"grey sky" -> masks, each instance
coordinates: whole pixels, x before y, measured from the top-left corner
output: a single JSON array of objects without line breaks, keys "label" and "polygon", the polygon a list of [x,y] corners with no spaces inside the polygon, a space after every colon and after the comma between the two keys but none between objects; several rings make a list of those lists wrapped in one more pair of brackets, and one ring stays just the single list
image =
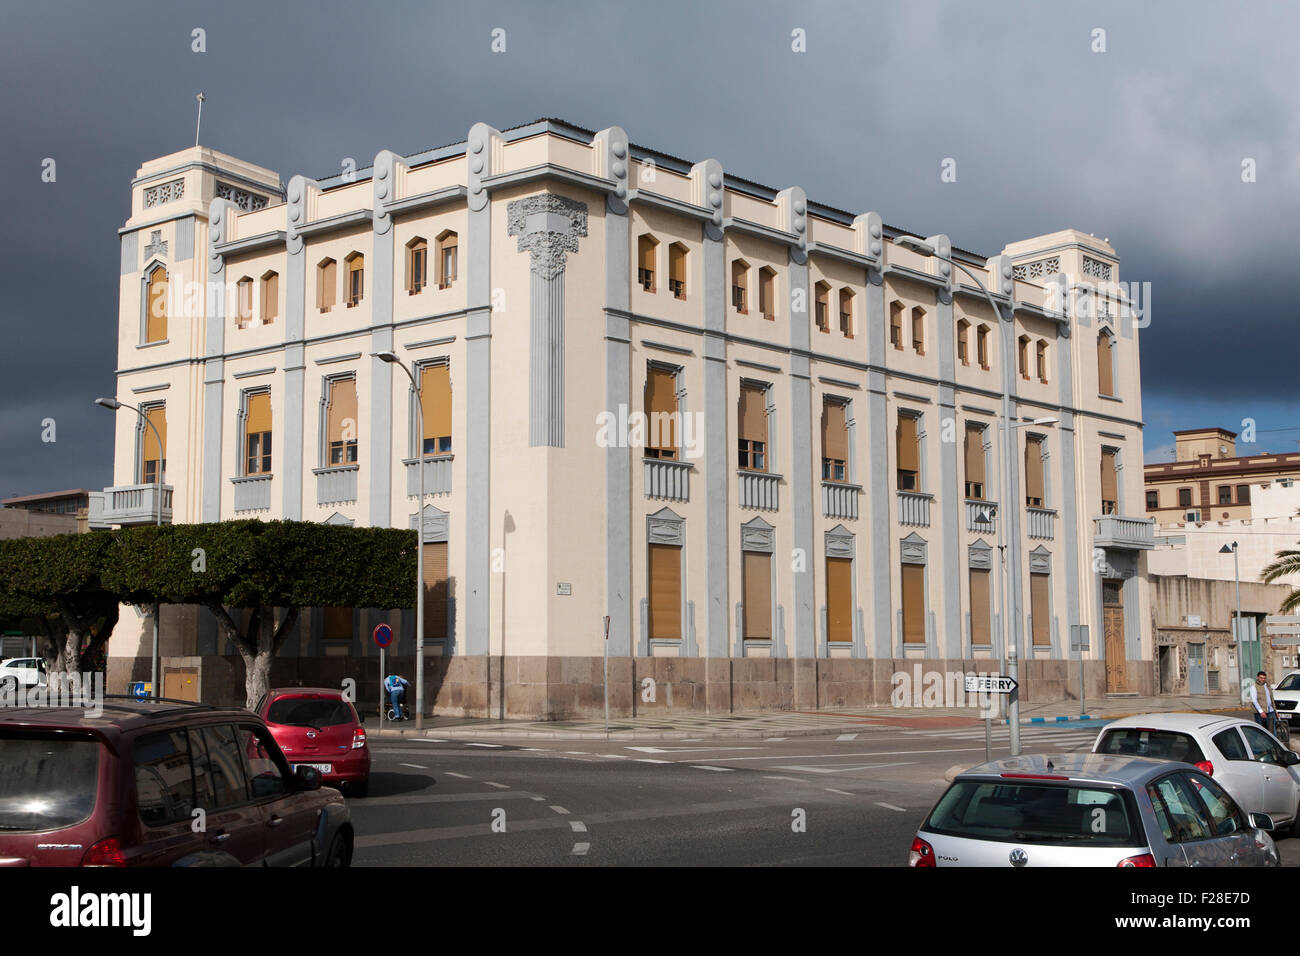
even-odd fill
[{"label": "grey sky", "polygon": [[[1257,421],[1259,442],[1243,451],[1295,450],[1300,423],[1292,376],[1300,334],[1282,279],[1294,276],[1300,154],[1293,41],[1300,33],[1300,5],[1167,3],[858,3],[566,3],[16,3],[6,0],[0,8],[0,201],[0,255],[6,279],[0,314],[8,345],[1,355],[0,496],[111,483],[111,419],[91,399],[113,392],[117,305],[117,230],[129,212],[129,182],[142,161],[193,144],[195,92],[206,91],[202,143],[290,175],[330,176],[348,156],[364,167],[383,147],[407,153],[461,139],[476,120],[502,128],[553,115],[592,129],[618,124],[638,143],[693,160],[714,157],[731,173],[778,188],[801,184],[812,199],[852,211],[878,210],[888,222],[991,255],[1009,241],[1070,226],[1109,237],[1123,259],[1123,279],[1152,282],[1152,325],[1142,335],[1143,384],[1148,458],[1166,454],[1170,429]],[[957,182],[940,182],[940,162],[948,156],[957,162]],[[57,160],[57,183],[40,182],[43,158]],[[491,30],[505,29],[507,52],[490,52]],[[206,29],[207,53],[191,52],[193,28]],[[807,31],[807,53],[790,51],[794,28]],[[1255,159],[1258,182],[1242,183],[1242,160]],[[40,440],[44,418],[56,419],[57,442]],[[1106,30],[1106,53],[1091,52],[1095,28]]]}]

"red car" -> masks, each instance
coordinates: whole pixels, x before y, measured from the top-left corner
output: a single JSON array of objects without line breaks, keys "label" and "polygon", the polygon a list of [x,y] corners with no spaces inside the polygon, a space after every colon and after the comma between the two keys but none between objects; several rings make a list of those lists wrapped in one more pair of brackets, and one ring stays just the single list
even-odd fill
[{"label": "red car", "polygon": [[368,792],[371,762],[365,731],[357,711],[339,690],[324,688],[282,688],[269,690],[256,707],[256,712],[266,723],[279,746],[293,767],[310,766],[318,771],[327,785],[341,788],[351,796],[364,797]]},{"label": "red car", "polygon": [[49,866],[349,866],[354,841],[348,806],[339,791],[322,787],[318,773],[306,767],[293,772],[263,722],[246,710],[155,699],[108,699],[99,715],[75,708],[0,708],[0,867]]}]

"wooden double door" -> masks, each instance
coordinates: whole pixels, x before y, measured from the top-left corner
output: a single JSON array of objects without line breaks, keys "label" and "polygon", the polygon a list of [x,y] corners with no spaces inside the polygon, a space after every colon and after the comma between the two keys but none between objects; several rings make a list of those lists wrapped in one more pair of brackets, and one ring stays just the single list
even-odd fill
[{"label": "wooden double door", "polygon": [[1115,579],[1107,579],[1102,581],[1103,625],[1106,670],[1106,693],[1123,693],[1128,691],[1126,659],[1126,648],[1122,581]]}]

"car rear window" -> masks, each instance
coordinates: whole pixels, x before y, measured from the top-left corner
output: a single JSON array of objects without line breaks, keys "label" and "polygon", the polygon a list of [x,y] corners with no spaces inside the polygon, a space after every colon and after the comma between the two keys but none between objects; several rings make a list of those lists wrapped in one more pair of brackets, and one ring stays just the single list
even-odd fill
[{"label": "car rear window", "polygon": [[0,735],[0,831],[13,830],[25,831],[58,829],[79,824],[88,819],[96,804],[101,743],[95,739],[31,734],[27,735]]},{"label": "car rear window", "polygon": [[354,723],[354,717],[351,709],[347,703],[337,698],[316,698],[282,697],[272,703],[266,719],[269,723],[291,726],[320,728]]},{"label": "car rear window", "polygon": [[1060,846],[1143,846],[1143,835],[1132,794],[1125,790],[1006,780],[1002,781],[956,781],[936,805],[923,829],[938,834],[981,840]]},{"label": "car rear window", "polygon": [[1204,761],[1205,757],[1196,741],[1189,734],[1169,730],[1134,728],[1106,730],[1095,752],[1114,755],[1131,755],[1193,763]]}]

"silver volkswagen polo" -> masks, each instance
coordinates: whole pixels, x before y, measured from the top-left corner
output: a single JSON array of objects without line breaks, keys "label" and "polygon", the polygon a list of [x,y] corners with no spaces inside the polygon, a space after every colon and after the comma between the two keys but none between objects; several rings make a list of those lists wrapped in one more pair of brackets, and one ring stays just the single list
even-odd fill
[{"label": "silver volkswagen polo", "polygon": [[1194,766],[1147,758],[1086,753],[1050,755],[1022,755],[979,765],[957,776],[923,823],[912,844],[908,865],[919,867],[954,866],[1104,866],[1117,867],[1192,866],[1276,866],[1281,861],[1269,832],[1274,824],[1266,814],[1246,815],[1220,785]]}]

